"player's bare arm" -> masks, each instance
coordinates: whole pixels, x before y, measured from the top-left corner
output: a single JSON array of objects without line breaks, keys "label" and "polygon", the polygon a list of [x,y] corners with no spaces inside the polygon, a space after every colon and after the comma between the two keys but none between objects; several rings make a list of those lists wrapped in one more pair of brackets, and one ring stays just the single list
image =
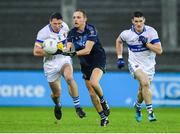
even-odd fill
[{"label": "player's bare arm", "polygon": [[94,43],[94,41],[89,41],[89,39],[86,43],[85,48],[76,52],[76,55],[79,56],[84,55],[88,55],[91,51],[93,47]]},{"label": "player's bare arm", "polygon": [[71,50],[73,45],[72,42],[67,42],[66,48],[62,51],[65,52],[67,52]]},{"label": "player's bare arm", "polygon": [[33,52],[34,56],[41,57],[47,56],[46,52],[43,50],[41,44],[37,42],[36,41],[34,47]]},{"label": "player's bare arm", "polygon": [[116,40],[116,50],[117,56],[118,58],[122,58],[123,50],[123,41],[121,40],[122,39],[118,37]]},{"label": "player's bare arm", "polygon": [[163,51],[160,43],[153,44],[149,43],[147,43],[146,46],[148,48],[152,51],[155,52],[155,53],[160,55],[160,53],[161,55]]},{"label": "player's bare arm", "polygon": [[116,48],[117,60],[118,58],[117,63],[117,67],[120,69],[124,67],[125,63],[123,59],[123,55],[122,57],[123,51],[123,42],[119,36],[116,40]]}]

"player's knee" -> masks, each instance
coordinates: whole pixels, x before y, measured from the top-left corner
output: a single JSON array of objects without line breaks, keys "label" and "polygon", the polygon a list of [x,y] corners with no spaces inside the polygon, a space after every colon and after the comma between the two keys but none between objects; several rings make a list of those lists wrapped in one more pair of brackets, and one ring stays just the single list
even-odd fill
[{"label": "player's knee", "polygon": [[99,82],[94,80],[89,81],[91,82],[92,87],[97,88],[99,87]]},{"label": "player's knee", "polygon": [[58,93],[52,93],[51,96],[53,98],[58,98],[60,96],[60,92],[56,92]]},{"label": "player's knee", "polygon": [[141,83],[142,88],[149,88],[150,85],[148,81],[146,80],[142,80]]},{"label": "player's knee", "polygon": [[68,84],[69,84],[73,81],[73,77],[71,76],[66,76],[65,79]]}]

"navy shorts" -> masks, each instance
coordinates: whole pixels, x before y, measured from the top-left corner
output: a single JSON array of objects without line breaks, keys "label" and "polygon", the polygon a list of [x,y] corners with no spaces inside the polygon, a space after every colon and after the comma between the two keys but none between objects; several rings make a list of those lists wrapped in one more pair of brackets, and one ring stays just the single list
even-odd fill
[{"label": "navy shorts", "polygon": [[93,62],[95,63],[89,66],[81,65],[81,71],[83,74],[83,79],[88,80],[90,80],[91,75],[93,70],[96,68],[98,68],[102,70],[104,74],[106,70],[106,60],[104,60],[106,59],[102,60],[98,62],[99,61]]}]

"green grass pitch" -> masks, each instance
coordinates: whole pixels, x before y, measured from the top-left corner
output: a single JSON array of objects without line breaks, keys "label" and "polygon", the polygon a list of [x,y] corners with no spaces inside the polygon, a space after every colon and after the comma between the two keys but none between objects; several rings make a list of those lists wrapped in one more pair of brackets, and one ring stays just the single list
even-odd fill
[{"label": "green grass pitch", "polygon": [[110,122],[108,126],[104,127],[100,127],[100,117],[96,112],[94,108],[89,108],[85,107],[84,109],[88,117],[81,119],[76,115],[74,108],[67,108],[63,107],[62,109],[63,115],[61,120],[56,124],[55,119],[53,113],[53,107],[0,107],[0,133],[16,132],[17,133],[23,132],[24,133],[47,133],[51,132],[62,133],[116,133],[127,133],[125,132],[132,133],[145,133],[149,132],[154,133],[172,133],[177,132],[175,133],[180,133],[180,108],[154,108],[155,113],[159,121],[153,122],[149,122],[147,119],[147,115],[145,109],[143,109],[143,120],[140,124],[136,122],[134,116],[134,109],[130,108],[111,108],[111,114],[109,117]]}]

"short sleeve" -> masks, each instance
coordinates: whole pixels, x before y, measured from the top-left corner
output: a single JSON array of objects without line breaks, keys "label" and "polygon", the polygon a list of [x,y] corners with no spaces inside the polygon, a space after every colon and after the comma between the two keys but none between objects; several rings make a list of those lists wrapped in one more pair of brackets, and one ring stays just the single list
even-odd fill
[{"label": "short sleeve", "polygon": [[126,35],[127,31],[124,31],[120,33],[119,38],[121,38],[121,40],[126,41],[126,37],[127,33]]},{"label": "short sleeve", "polygon": [[149,32],[150,33],[149,37],[150,39],[150,43],[155,44],[156,43],[160,43],[160,41],[157,31],[153,28],[151,28]]},{"label": "short sleeve", "polygon": [[40,30],[37,35],[36,42],[43,43],[41,42],[45,42],[43,41],[47,38],[45,33],[41,30]]},{"label": "short sleeve", "polygon": [[95,27],[90,27],[89,30],[89,36],[88,34],[87,40],[94,41],[94,43],[97,39],[97,31]]},{"label": "short sleeve", "polygon": [[68,32],[67,38],[67,42],[73,42],[72,35],[73,31],[72,30]]}]

